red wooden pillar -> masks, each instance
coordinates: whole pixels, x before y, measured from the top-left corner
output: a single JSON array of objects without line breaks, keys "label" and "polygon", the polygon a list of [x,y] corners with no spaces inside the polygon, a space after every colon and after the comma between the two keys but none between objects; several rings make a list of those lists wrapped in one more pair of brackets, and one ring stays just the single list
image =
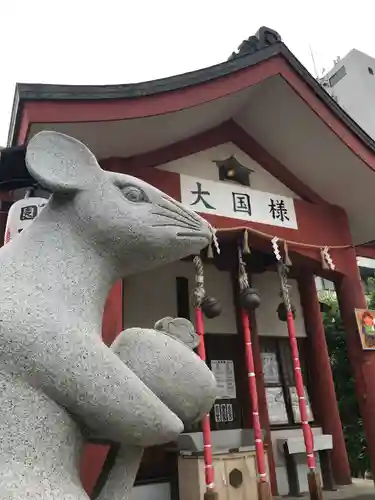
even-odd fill
[{"label": "red wooden pillar", "polygon": [[345,274],[338,279],[336,283],[336,288],[342,319],[346,334],[346,339],[349,359],[355,379],[356,394],[362,417],[367,440],[368,452],[371,461],[372,473],[375,474],[375,363],[375,351],[363,351],[361,345],[354,310],[355,308],[366,309],[367,305],[356,261],[356,256],[353,248],[345,251],[346,253]]},{"label": "red wooden pillar", "polygon": [[314,412],[325,433],[333,435],[332,463],[332,471],[337,484],[344,485],[351,483],[351,474],[339,412],[336,397],[322,317],[313,273],[309,270],[304,270],[298,278],[298,285],[307,336],[307,348],[312,384],[312,396]]},{"label": "red wooden pillar", "polygon": [[123,281],[118,281],[112,289],[108,297],[103,316],[102,333],[103,341],[110,346],[117,336],[123,329],[123,310],[124,306],[123,301]]},{"label": "red wooden pillar", "polygon": [[[123,284],[120,280],[112,289],[108,297],[103,315],[102,332],[103,341],[108,345],[112,343],[116,337],[123,329]],[[97,444],[89,443],[85,445],[80,464],[81,477],[82,483],[88,495],[91,495],[101,472],[109,450],[109,446]]]}]

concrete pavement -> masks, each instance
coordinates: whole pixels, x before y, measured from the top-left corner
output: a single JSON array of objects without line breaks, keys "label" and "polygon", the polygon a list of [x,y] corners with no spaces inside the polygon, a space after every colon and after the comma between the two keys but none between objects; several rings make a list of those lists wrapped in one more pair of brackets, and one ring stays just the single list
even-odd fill
[{"label": "concrete pavement", "polygon": [[[370,480],[353,479],[353,484],[349,486],[342,487],[338,490],[334,492],[323,492],[324,500],[375,500],[375,491],[374,482]],[[308,499],[309,495],[308,494],[301,497],[295,499],[291,497],[277,497],[278,499],[285,498],[283,499],[294,500]]]}]

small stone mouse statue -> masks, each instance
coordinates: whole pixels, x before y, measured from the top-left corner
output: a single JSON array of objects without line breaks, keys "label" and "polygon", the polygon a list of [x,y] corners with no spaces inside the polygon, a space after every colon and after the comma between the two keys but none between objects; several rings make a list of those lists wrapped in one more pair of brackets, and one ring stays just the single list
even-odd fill
[{"label": "small stone mouse statue", "polygon": [[[124,446],[146,447],[174,440],[183,429],[183,422],[175,411],[170,409],[113,350],[105,346],[101,339],[102,316],[107,295],[113,284],[120,278],[195,254],[210,243],[213,229],[199,216],[157,189],[133,177],[102,170],[88,148],[75,139],[56,132],[40,132],[31,139],[27,147],[26,162],[29,172],[40,185],[52,193],[49,202],[32,224],[0,250],[0,489],[0,499],[5,500],[68,500],[88,500],[79,479],[78,463],[82,447],[82,427]],[[216,388],[210,374],[207,389],[207,405],[212,404]]]}]

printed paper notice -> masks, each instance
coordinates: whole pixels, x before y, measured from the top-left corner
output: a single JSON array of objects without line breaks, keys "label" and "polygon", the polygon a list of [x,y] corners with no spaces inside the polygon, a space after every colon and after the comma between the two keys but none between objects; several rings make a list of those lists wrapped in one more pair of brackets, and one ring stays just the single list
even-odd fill
[{"label": "printed paper notice", "polygon": [[266,387],[266,397],[270,423],[272,425],[288,424],[288,417],[286,409],[283,391],[282,387]]},{"label": "printed paper notice", "polygon": [[272,352],[261,352],[262,367],[265,384],[272,384],[276,383],[277,385],[280,381],[280,378],[277,360],[276,354]]},{"label": "printed paper notice", "polygon": [[236,387],[235,380],[234,365],[232,360],[211,360],[211,368],[212,372],[215,377],[217,383],[218,389],[219,394],[218,399],[236,399]]},{"label": "printed paper notice", "polygon": [[[300,423],[301,419],[299,407],[299,401],[297,393],[296,387],[290,387],[289,390],[291,401],[293,414],[295,423]],[[305,386],[304,389],[304,394],[307,410],[308,421],[311,422],[314,420],[308,394]]]}]

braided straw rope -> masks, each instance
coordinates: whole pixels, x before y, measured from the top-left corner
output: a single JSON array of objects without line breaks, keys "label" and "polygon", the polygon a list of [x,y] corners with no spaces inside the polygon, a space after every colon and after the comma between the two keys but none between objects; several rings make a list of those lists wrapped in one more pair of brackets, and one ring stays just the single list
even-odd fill
[{"label": "braided straw rope", "polygon": [[195,287],[193,291],[193,294],[195,298],[195,303],[197,307],[201,307],[200,306],[206,294],[204,287],[204,273],[202,260],[199,256],[195,256],[193,261],[195,268]]},{"label": "braided straw rope", "polygon": [[[287,243],[288,245],[297,247],[306,248],[317,249],[319,250],[326,247],[332,250],[340,250],[345,249],[354,248],[354,245],[335,245],[331,246],[311,244],[307,243],[299,242],[294,240],[290,240],[282,238],[278,238],[279,240]],[[216,233],[233,232],[240,231],[249,232],[270,240],[274,239],[274,235],[255,229],[250,227],[242,226],[235,226],[237,227],[225,228],[216,228]]]}]

